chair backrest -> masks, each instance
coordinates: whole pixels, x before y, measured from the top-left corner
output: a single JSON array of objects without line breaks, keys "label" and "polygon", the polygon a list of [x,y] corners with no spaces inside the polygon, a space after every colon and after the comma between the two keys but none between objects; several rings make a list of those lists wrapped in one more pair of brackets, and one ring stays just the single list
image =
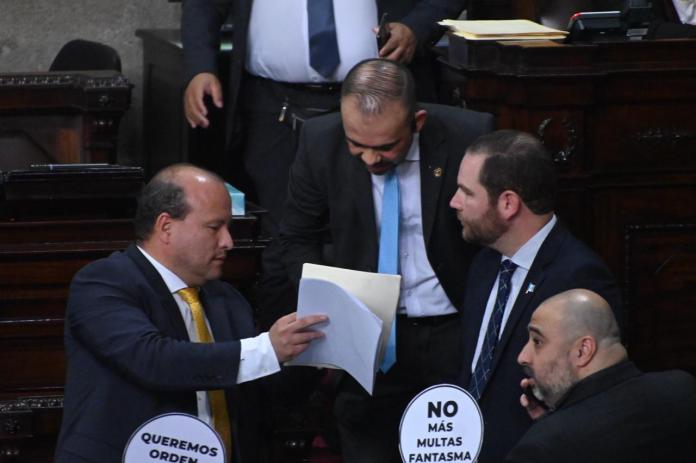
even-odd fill
[{"label": "chair backrest", "polygon": [[95,42],[79,39],[75,39],[65,44],[58,53],[50,66],[49,71],[68,71],[91,70],[112,70],[121,71],[121,61],[118,52],[110,46]]}]

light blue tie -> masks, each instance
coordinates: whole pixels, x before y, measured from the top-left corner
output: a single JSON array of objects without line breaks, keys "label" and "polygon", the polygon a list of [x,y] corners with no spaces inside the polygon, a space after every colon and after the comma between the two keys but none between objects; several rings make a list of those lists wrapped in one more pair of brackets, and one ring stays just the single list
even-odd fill
[{"label": "light blue tie", "polygon": [[[378,273],[398,274],[399,266],[399,218],[400,204],[398,175],[395,167],[385,175],[385,179],[382,202],[378,268]],[[390,334],[380,368],[382,372],[386,373],[396,361],[396,317],[392,325]]]},{"label": "light blue tie", "polygon": [[320,74],[326,78],[330,78],[340,62],[334,14],[333,0],[307,0],[309,51],[309,56],[310,66]]}]

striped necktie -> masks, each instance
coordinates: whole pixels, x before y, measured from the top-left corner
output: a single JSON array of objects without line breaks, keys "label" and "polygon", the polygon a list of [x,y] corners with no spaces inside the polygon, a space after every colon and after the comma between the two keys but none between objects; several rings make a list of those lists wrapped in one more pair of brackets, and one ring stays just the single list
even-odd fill
[{"label": "striped necktie", "polygon": [[499,282],[497,294],[495,302],[481,349],[481,351],[469,384],[468,390],[478,401],[489,379],[491,370],[493,357],[498,340],[504,312],[510,294],[511,284],[511,277],[517,267],[517,265],[510,260],[506,259],[501,262],[499,273]]}]

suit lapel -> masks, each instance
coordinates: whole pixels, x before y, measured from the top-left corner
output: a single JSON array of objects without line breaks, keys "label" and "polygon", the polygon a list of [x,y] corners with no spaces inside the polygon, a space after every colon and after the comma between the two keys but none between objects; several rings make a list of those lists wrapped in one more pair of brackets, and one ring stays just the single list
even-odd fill
[{"label": "suit lapel", "polygon": [[371,262],[376,272],[378,249],[377,230],[373,197],[371,177],[364,164],[360,158],[351,155],[348,151],[344,143],[339,157],[345,164],[346,171],[348,172],[348,182],[350,194],[354,201],[356,210],[362,226],[359,225],[354,228],[364,231],[361,238],[364,242],[368,254],[372,256]]},{"label": "suit lapel", "polygon": [[[542,302],[537,296],[547,276],[547,267],[554,259],[563,241],[562,228],[557,222],[556,224],[540,247],[524,282],[521,287],[505,326],[504,330],[494,355],[492,366],[492,370],[495,369],[506,346],[515,331],[522,317],[527,311],[536,309],[536,306]],[[520,329],[526,329],[526,327],[520,327]]]},{"label": "suit lapel", "polygon": [[125,251],[127,255],[131,258],[142,272],[145,279],[158,296],[163,310],[168,315],[172,330],[172,335],[178,339],[185,340],[189,340],[188,334],[184,323],[179,308],[164,281],[156,270],[142,253],[137,248],[135,244],[131,244]]},{"label": "suit lapel", "polygon": [[423,227],[424,241],[427,248],[431,236],[435,219],[438,209],[439,199],[445,176],[447,153],[445,149],[443,132],[435,119],[428,119],[420,134],[420,165],[421,199],[421,210]]}]

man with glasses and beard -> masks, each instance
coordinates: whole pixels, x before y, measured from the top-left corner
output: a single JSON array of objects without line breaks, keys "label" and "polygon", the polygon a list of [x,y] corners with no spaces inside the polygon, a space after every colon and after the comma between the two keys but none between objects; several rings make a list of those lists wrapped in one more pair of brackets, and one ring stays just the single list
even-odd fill
[{"label": "man with glasses and beard", "polygon": [[469,146],[459,168],[458,188],[450,202],[462,226],[462,237],[469,242],[486,246],[473,260],[469,272],[462,315],[462,363],[458,383],[477,399],[483,415],[485,433],[478,463],[499,463],[533,422],[518,405],[519,385],[524,375],[515,359],[527,340],[526,327],[532,313],[543,300],[565,290],[581,287],[596,291],[609,301],[616,314],[621,309],[619,290],[608,268],[589,248],[573,236],[555,217],[554,208],[557,186],[553,162],[540,141],[527,133],[511,130],[500,130],[480,137]]},{"label": "man with glasses and beard", "polygon": [[[618,325],[606,300],[594,292],[582,289],[574,289],[557,295],[545,301],[533,314],[528,326],[528,341],[517,359],[527,376],[520,385],[533,391],[532,399],[523,394],[520,402],[537,421],[510,453],[506,461],[510,463],[601,462],[625,463],[643,461],[662,461],[674,463],[693,462],[696,454],[696,380],[686,372],[676,370],[657,373],[642,373],[628,358],[626,350],[621,343]],[[544,402],[549,411],[543,412],[540,401]]]}]

